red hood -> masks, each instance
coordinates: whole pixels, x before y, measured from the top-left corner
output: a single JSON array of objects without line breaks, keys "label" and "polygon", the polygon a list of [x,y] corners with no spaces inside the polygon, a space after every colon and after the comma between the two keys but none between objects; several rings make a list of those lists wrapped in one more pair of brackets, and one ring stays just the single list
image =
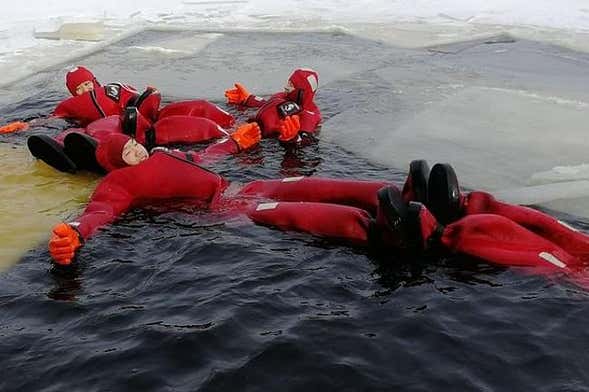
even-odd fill
[{"label": "red hood", "polygon": [[313,100],[318,87],[318,74],[315,70],[301,68],[294,71],[288,79],[294,87],[294,90],[287,94],[287,99],[299,103],[302,107],[307,109],[314,104]]},{"label": "red hood", "polygon": [[122,157],[123,148],[130,139],[130,137],[126,135],[117,133],[113,133],[99,141],[96,151],[96,158],[99,164],[108,172],[128,166],[124,161]]},{"label": "red hood", "polygon": [[96,90],[100,85],[97,80],[93,73],[86,68],[82,66],[78,66],[70,70],[66,75],[66,85],[72,96],[76,96],[76,88],[82,83],[91,80]]}]

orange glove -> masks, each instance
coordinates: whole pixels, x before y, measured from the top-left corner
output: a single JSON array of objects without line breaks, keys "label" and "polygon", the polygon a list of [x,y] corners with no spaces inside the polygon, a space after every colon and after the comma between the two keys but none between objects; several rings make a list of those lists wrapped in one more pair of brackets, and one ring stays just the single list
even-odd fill
[{"label": "orange glove", "polygon": [[81,244],[78,232],[66,223],[60,223],[53,228],[53,233],[48,245],[50,253],[55,263],[62,265],[67,265],[71,264],[73,258],[74,258],[76,250],[81,246]]},{"label": "orange glove", "polygon": [[284,120],[281,121],[280,130],[280,134],[278,138],[281,141],[286,142],[290,141],[295,138],[298,134],[300,130],[300,123],[298,115],[293,115],[291,116],[286,116]]},{"label": "orange glove", "polygon": [[225,94],[228,103],[233,104],[243,104],[251,94],[249,92],[243,85],[239,83],[235,83],[235,88],[226,90]]},{"label": "orange glove", "polygon": [[16,121],[0,127],[0,134],[10,133],[28,129],[29,125],[25,122],[20,121]]},{"label": "orange glove", "polygon": [[261,130],[256,122],[251,123],[247,123],[240,126],[238,128],[232,135],[231,133],[231,138],[236,142],[241,150],[244,150],[254,146],[261,141]]}]

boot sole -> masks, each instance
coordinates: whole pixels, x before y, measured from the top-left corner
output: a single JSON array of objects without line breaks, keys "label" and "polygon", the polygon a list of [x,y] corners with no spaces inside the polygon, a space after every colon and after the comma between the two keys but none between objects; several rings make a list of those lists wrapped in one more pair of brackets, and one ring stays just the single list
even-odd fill
[{"label": "boot sole", "polygon": [[137,128],[138,110],[135,106],[128,106],[125,110],[123,119],[122,124],[123,133],[134,138],[136,137]]},{"label": "boot sole", "polygon": [[451,165],[437,163],[431,170],[428,183],[428,200],[427,205],[429,210],[440,223],[445,225],[458,219],[460,215],[460,191],[458,181],[454,170]]},{"label": "boot sole", "polygon": [[387,187],[380,189],[377,193],[377,197],[381,208],[387,220],[390,229],[395,230],[401,230],[402,228],[403,222],[407,214],[407,208],[405,202],[403,201],[401,193],[393,187]]},{"label": "boot sole", "polygon": [[430,169],[427,161],[423,160],[415,160],[410,162],[409,175],[411,176],[413,188],[415,195],[415,201],[426,204],[428,195],[428,180]]},{"label": "boot sole", "polygon": [[27,140],[27,145],[29,150],[34,157],[41,160],[56,169],[63,172],[74,173],[76,172],[77,168],[74,162],[66,155],[62,146],[52,138],[46,135],[32,135]]},{"label": "boot sole", "polygon": [[98,164],[96,157],[96,152],[97,142],[92,138],[87,135],[79,133],[69,133],[64,140],[64,153],[75,163],[79,170],[86,170],[97,173],[103,173],[106,171]]}]

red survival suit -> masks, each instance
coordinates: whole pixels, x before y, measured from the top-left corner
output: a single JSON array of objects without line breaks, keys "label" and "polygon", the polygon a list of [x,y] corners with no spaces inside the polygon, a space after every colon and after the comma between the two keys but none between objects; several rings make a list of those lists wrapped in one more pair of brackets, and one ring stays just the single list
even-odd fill
[{"label": "red survival suit", "polygon": [[84,128],[71,128],[55,136],[55,140],[62,145],[65,138],[69,133],[76,132],[85,134],[99,140],[111,133],[123,133],[123,122],[127,122],[127,129],[140,143],[145,145],[149,148],[170,144],[179,144],[198,143],[228,136],[228,132],[212,119],[218,119],[220,113],[215,105],[205,101],[200,101],[198,108],[200,108],[202,113],[208,115],[212,118],[190,116],[186,115],[171,115],[156,121],[153,124],[137,111],[132,119],[124,115],[112,115],[92,121]]},{"label": "red survival suit", "polygon": [[252,94],[248,96],[240,103],[247,107],[258,108],[258,111],[252,119],[258,123],[262,129],[263,137],[275,137],[279,135],[282,122],[287,116],[297,115],[300,122],[300,130],[298,135],[292,141],[299,141],[304,137],[315,133],[322,119],[320,111],[314,100],[315,95],[318,87],[318,74],[314,70],[308,69],[297,69],[290,76],[288,80],[292,87],[292,90],[288,92],[280,92],[273,95],[267,100]]},{"label": "red survival suit", "polygon": [[203,142],[230,135],[225,129],[213,120],[205,117],[197,117],[185,115],[173,115],[163,118],[151,123],[142,116],[140,112],[135,111],[133,116],[115,116],[110,116],[93,122],[86,127],[86,134],[92,137],[100,138],[96,133],[126,133],[136,138],[138,142],[145,145],[148,149],[157,146],[172,144],[186,144]]},{"label": "red survival suit", "polygon": [[[129,103],[137,98],[139,94],[133,87],[118,83],[112,83],[104,86],[98,86],[93,90],[79,95],[73,96],[59,103],[53,113],[53,116],[71,119],[79,122],[81,126],[85,126],[95,120],[112,115],[118,115],[122,114]],[[153,116],[153,112],[159,110],[159,93],[154,93],[152,98],[149,103],[141,105],[143,111],[149,116]]]},{"label": "red survival suit", "polygon": [[[111,172],[96,189],[86,210],[71,226],[76,227],[82,239],[86,239],[101,226],[111,222],[131,207],[139,207],[148,200],[159,200],[171,198],[191,198],[208,208],[230,210],[247,215],[253,222],[286,230],[307,232],[317,236],[340,240],[357,245],[368,246],[378,242],[386,247],[403,247],[407,239],[399,228],[405,225],[404,219],[391,220],[375,196],[375,189],[386,190],[395,197],[402,198],[400,190],[377,181],[357,181],[299,177],[292,179],[254,181],[245,185],[235,197],[220,198],[227,184],[222,178],[194,164],[167,154],[158,153],[139,165]],[[537,272],[571,272],[582,266],[582,261],[566,248],[548,240],[503,216],[492,214],[468,215],[445,227],[439,225],[431,213],[422,204],[413,202],[408,204],[415,212],[412,233],[422,249],[428,248],[432,243],[452,252],[458,252],[480,258],[496,264],[533,267]],[[58,263],[69,264],[79,244],[77,237],[67,241],[72,235],[71,230],[65,235],[63,227],[54,229],[54,236],[50,243],[51,254]],[[75,247],[55,246],[70,241],[78,241]]]},{"label": "red survival suit", "polygon": [[149,89],[140,96],[136,90],[129,86],[117,83],[112,83],[78,96],[71,97],[63,101],[58,105],[53,114],[58,117],[74,119],[84,126],[96,120],[113,115],[122,115],[127,107],[137,107],[143,118],[152,123],[170,116],[178,115],[208,118],[225,128],[231,127],[235,121],[232,115],[215,105],[205,100],[182,101],[170,104],[159,110],[161,98],[160,93],[154,89]]},{"label": "red survival suit", "polygon": [[[257,144],[261,138],[261,134],[259,128],[256,123],[247,123],[238,128],[236,131],[227,137],[199,152],[191,151],[186,152],[175,149],[171,150],[164,147],[156,147],[151,150],[151,154],[162,152],[195,163],[212,163],[225,156],[230,154],[234,154],[251,147]],[[128,167],[128,164],[122,159],[123,149],[126,143],[131,139],[129,136],[119,133],[106,133],[99,131],[94,134],[98,144],[95,154],[98,164],[108,172],[118,169]],[[171,137],[182,136],[182,133],[177,132],[166,136]],[[178,137],[177,140],[182,140],[182,137]]]},{"label": "red survival suit", "polygon": [[[196,100],[179,102],[168,105],[160,111],[161,95],[157,89],[149,87],[141,94],[133,87],[120,83],[111,83],[104,86],[100,85],[93,73],[84,67],[78,66],[66,73],[66,85],[72,96],[59,104],[53,113],[55,117],[69,118],[77,121],[84,126],[95,120],[113,115],[121,115],[127,107],[136,107],[144,118],[151,123],[171,115],[183,115],[209,118],[223,127],[231,127],[234,123],[234,118],[228,113],[214,105],[204,100]],[[78,95],[77,89],[83,82],[92,82],[93,90]]]},{"label": "red survival suit", "polygon": [[[198,143],[229,136],[228,132],[212,120],[207,118],[182,115],[171,115],[158,120],[152,123],[148,120],[134,107],[126,108],[124,115],[114,115],[105,117],[92,122],[84,128],[74,128],[66,130],[52,138],[45,135],[33,135],[27,139],[27,145],[34,156],[59,170],[74,173],[79,170],[101,171],[96,161],[92,162],[93,151],[88,143],[75,136],[67,137],[71,134],[84,134],[98,141],[111,134],[122,134],[123,130],[134,137],[149,150],[156,146],[161,146],[171,144],[179,144]],[[216,115],[226,113],[216,110],[216,106],[201,100],[200,107],[204,115],[206,111],[213,118],[220,118]],[[234,132],[231,136],[233,140],[244,142],[240,145],[245,148],[251,142],[248,134],[241,135]],[[243,135],[241,139],[235,138]]]}]

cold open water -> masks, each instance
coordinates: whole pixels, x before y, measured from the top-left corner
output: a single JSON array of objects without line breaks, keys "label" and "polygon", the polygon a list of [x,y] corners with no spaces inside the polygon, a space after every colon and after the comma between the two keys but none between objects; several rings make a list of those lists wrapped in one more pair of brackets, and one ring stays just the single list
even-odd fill
[{"label": "cold open water", "polygon": [[[44,236],[28,248],[18,263],[0,274],[0,391],[194,391],[241,391],[504,390],[589,391],[588,353],[589,293],[562,280],[528,275],[516,269],[497,268],[470,258],[396,259],[294,233],[285,233],[254,225],[243,219],[224,221],[221,216],[193,210],[168,211],[153,208],[133,211],[92,238],[82,249],[77,267],[67,271],[51,269]],[[299,62],[292,49],[305,50],[307,65],[320,68],[322,80],[318,101],[327,121],[351,106],[360,107],[365,95],[379,87],[370,74],[349,76],[360,66],[352,54],[362,41],[338,34],[230,35],[220,38],[200,52],[178,54],[129,49],[163,39],[188,39],[189,33],[145,33],[81,61],[97,72],[103,80],[126,80],[139,87],[148,82],[161,88],[164,96],[179,99],[201,96],[222,104],[222,90],[236,80],[251,80],[250,90],[270,94]],[[404,180],[404,168],[390,169],[375,165],[324,140],[299,151],[286,151],[272,140],[264,141],[254,152],[230,157],[210,167],[236,184],[255,179],[299,175]],[[42,232],[50,221],[74,217],[95,185],[96,177],[59,174],[33,161],[22,149],[26,133],[1,138],[2,152],[22,178],[3,179],[1,193],[14,199],[14,216],[28,211],[49,218],[22,224]],[[17,119],[48,113],[64,94],[62,84],[64,69],[53,69],[15,86],[3,96],[2,118]],[[58,121],[34,131],[53,134],[66,125]],[[260,59],[243,48],[245,39],[255,40],[257,49]],[[588,229],[584,220],[558,215],[582,230]],[[20,192],[25,200],[37,191],[39,200],[16,202]],[[422,54],[399,50],[400,57]],[[364,45],[364,50],[395,50]],[[17,246],[3,238],[2,246]],[[275,47],[279,37],[284,47]]]}]

